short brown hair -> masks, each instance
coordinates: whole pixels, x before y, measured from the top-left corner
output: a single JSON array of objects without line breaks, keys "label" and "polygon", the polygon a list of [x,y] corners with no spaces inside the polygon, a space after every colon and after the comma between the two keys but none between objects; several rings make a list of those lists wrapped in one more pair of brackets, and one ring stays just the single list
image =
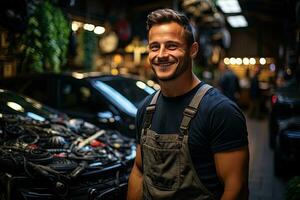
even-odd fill
[{"label": "short brown hair", "polygon": [[187,17],[183,14],[168,8],[166,9],[159,9],[152,12],[147,16],[147,22],[146,20],[147,28],[147,34],[149,34],[149,30],[155,25],[167,23],[171,22],[175,22],[182,26],[184,26],[183,27],[185,31],[185,35],[187,43],[189,46],[193,44],[195,41],[193,33],[192,28]]}]

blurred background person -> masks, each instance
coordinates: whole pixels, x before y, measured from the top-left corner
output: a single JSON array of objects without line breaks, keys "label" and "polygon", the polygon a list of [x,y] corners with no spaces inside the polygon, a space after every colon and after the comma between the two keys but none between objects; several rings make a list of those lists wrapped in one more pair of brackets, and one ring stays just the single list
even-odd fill
[{"label": "blurred background person", "polygon": [[256,66],[254,69],[254,73],[251,79],[250,84],[250,95],[249,112],[249,117],[254,118],[260,118],[261,116],[260,108],[261,100],[261,94],[259,86],[259,78],[260,70],[259,66]]},{"label": "blurred background person", "polygon": [[221,74],[218,82],[218,86],[223,93],[225,95],[230,99],[236,103],[238,104],[238,100],[240,96],[240,89],[239,80],[235,73],[224,63],[223,59],[221,59],[221,61],[219,63],[219,69]]}]

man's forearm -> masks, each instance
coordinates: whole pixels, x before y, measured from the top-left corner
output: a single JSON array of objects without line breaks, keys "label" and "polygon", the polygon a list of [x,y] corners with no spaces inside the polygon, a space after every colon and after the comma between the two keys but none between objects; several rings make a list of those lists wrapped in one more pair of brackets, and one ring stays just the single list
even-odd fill
[{"label": "man's forearm", "polygon": [[142,181],[143,179],[142,174],[139,169],[138,169],[136,165],[134,165],[131,173],[129,178],[128,187],[127,200],[142,200]]},{"label": "man's forearm", "polygon": [[249,190],[248,192],[248,187],[246,186],[239,188],[226,188],[225,186],[224,192],[222,196],[221,200],[248,200]]}]

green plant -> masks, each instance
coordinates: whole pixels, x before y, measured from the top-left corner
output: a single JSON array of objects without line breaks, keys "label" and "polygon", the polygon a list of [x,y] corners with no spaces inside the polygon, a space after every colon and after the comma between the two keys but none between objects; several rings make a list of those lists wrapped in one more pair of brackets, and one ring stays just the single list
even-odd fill
[{"label": "green plant", "polygon": [[40,1],[33,5],[33,11],[28,20],[28,25],[26,30],[24,34],[22,35],[20,44],[21,46],[21,50],[23,54],[22,67],[22,72],[42,72],[47,71],[60,72],[60,67],[66,63],[67,50],[69,39],[70,29],[69,24],[62,12],[61,9],[57,8],[51,4],[48,0]]},{"label": "green plant", "polygon": [[295,176],[297,177],[292,178],[288,183],[286,195],[286,200],[299,200],[300,198],[300,178],[299,176]]}]

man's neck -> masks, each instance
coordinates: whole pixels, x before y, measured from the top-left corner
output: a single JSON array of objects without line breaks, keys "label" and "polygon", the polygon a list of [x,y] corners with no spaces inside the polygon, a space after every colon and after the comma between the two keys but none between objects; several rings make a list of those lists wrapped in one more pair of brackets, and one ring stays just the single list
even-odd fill
[{"label": "man's neck", "polygon": [[189,74],[184,74],[181,76],[176,78],[176,79],[168,81],[159,81],[159,83],[161,87],[161,91],[164,96],[170,97],[174,97],[182,95],[193,89],[194,87],[200,83],[200,80],[192,73],[187,73]]}]

